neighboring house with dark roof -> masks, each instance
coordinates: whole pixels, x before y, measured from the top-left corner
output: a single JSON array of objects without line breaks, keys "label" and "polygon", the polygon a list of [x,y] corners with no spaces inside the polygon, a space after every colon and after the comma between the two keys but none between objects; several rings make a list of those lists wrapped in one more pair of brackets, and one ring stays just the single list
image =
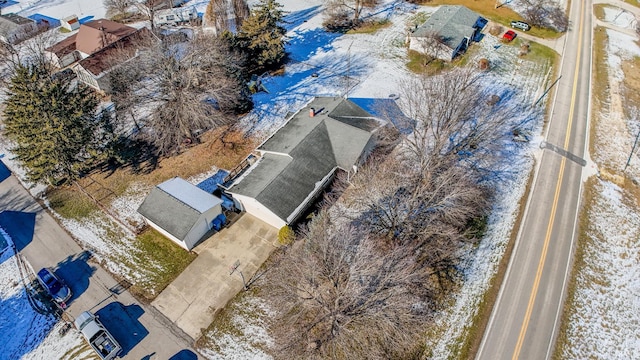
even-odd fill
[{"label": "neighboring house with dark roof", "polygon": [[145,219],[149,225],[182,247],[190,251],[202,240],[204,235],[213,228],[213,221],[222,214],[221,199],[176,176],[156,186],[151,191],[137,210]]},{"label": "neighboring house with dark roof", "polygon": [[109,85],[105,75],[112,68],[108,61],[119,51],[125,59],[135,56],[137,45],[146,38],[151,36],[151,32],[145,28],[138,29],[106,19],[98,19],[80,25],[77,33],[61,41],[46,49],[45,53],[53,64],[61,69],[78,62],[73,68],[81,81],[97,90],[105,92],[109,92]]},{"label": "neighboring house with dark roof", "polygon": [[39,29],[36,21],[14,14],[8,14],[4,15],[0,15],[0,40],[6,43],[14,44],[31,37],[38,33]]},{"label": "neighboring house with dark roof", "polygon": [[472,41],[480,41],[482,37],[481,31],[487,23],[487,20],[478,14],[463,6],[459,5],[444,5],[431,15],[429,19],[423,24],[419,26],[410,34],[409,43],[409,49],[427,54],[440,59],[448,61],[465,52]]},{"label": "neighboring house with dark roof", "polygon": [[332,179],[338,169],[353,171],[373,148],[375,144],[373,133],[384,124],[350,100],[339,97],[318,97],[295,114],[275,133],[261,145],[257,149],[262,155],[247,171],[234,181],[227,191],[241,209],[278,228],[296,221]]}]

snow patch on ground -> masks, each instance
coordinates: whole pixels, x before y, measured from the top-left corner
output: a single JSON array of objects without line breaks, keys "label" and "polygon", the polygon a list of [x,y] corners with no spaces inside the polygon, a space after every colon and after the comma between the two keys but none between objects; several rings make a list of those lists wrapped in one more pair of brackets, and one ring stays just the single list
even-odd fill
[{"label": "snow patch on ground", "polygon": [[134,183],[128,187],[123,195],[116,197],[111,203],[110,209],[114,211],[117,217],[126,223],[130,224],[135,228],[139,228],[143,226],[144,222],[144,217],[136,211],[144,200],[146,196],[152,188],[152,186],[141,183]]},{"label": "snow patch on ground", "polygon": [[636,43],[637,37],[627,35],[610,29],[606,29],[609,40],[607,46],[607,62],[609,70],[609,75],[619,82],[623,80],[624,76],[621,65],[623,60],[629,60],[640,55],[640,49]]},{"label": "snow patch on ground", "polygon": [[[389,94],[397,94],[401,83],[413,75],[406,70],[406,49],[404,45],[407,22],[418,12],[434,12],[434,8],[411,5],[401,1],[387,1],[376,16],[388,18],[392,25],[373,34],[343,35],[327,33],[320,29],[323,18],[320,0],[307,1],[281,0],[291,22],[287,27],[290,41],[287,47],[292,60],[286,67],[284,76],[273,77],[265,76],[262,81],[269,92],[254,95],[255,109],[245,120],[247,125],[267,135],[283,124],[285,120],[315,96],[345,96],[364,98],[389,98]],[[504,155],[508,164],[513,164],[508,180],[497,184],[497,198],[501,199],[494,207],[487,234],[465,265],[466,284],[456,298],[455,305],[442,315],[440,321],[448,324],[445,339],[434,339],[434,358],[450,358],[450,342],[455,342],[471,319],[504,250],[532,162],[529,154],[536,150],[536,141],[529,146],[520,148],[512,145],[505,149]],[[146,269],[134,269],[130,266],[138,255],[133,246],[134,236],[103,214],[95,214],[82,221],[58,218],[66,229],[110,271],[121,275],[134,282],[145,280],[159,265],[152,264]],[[471,51],[477,51],[473,61],[483,57],[489,59],[495,76],[488,83],[493,93],[517,96],[523,105],[527,106],[535,101],[546,78],[545,65],[539,65],[518,57],[519,48],[503,44],[493,36],[487,34],[481,43],[473,45]],[[240,339],[228,333],[215,338],[216,350],[205,351],[207,357],[221,359],[270,358],[259,349],[270,346],[271,342],[264,326],[246,316],[238,316],[233,319],[234,326],[241,328],[244,335]],[[141,220],[136,210],[150,189],[143,185],[135,184],[110,205],[122,221],[136,223]],[[93,3],[86,0],[75,1],[51,0],[38,2],[23,10],[34,12],[49,4],[47,15],[60,18],[75,12],[80,16],[86,11],[85,4]],[[218,169],[213,169],[205,174],[187,179],[193,183],[202,183],[215,174]],[[539,133],[540,118],[526,125],[533,135]],[[207,2],[200,0],[189,2],[203,12]],[[92,15],[100,19],[104,14],[100,4]],[[43,344],[59,339],[43,340],[41,347],[53,348],[54,344]],[[518,72],[508,71],[513,61],[517,64]],[[19,167],[12,163],[11,169],[20,176]],[[9,154],[8,148],[0,148],[0,152]],[[68,346],[72,348],[76,343],[71,341]]]},{"label": "snow patch on ground", "polygon": [[577,311],[571,315],[567,332],[568,345],[561,358],[574,359],[599,358],[618,359],[640,359],[640,335],[637,331],[640,311],[640,259],[638,255],[640,248],[640,217],[635,206],[626,204],[622,189],[610,182],[598,181],[596,185],[596,192],[600,195],[595,197],[592,211],[589,217],[588,244],[585,250],[586,265],[577,276],[577,291],[573,300]]},{"label": "snow patch on ground", "polygon": [[[236,331],[215,335],[210,333],[204,335],[209,342],[213,343],[216,350],[212,349],[202,349],[203,354],[208,358],[214,360],[242,360],[246,359],[265,360],[273,358],[260,349],[271,347],[274,344],[267,332],[265,324],[262,319],[271,315],[271,311],[264,302],[256,298],[244,297],[239,304],[232,305],[242,313],[233,315],[232,322],[233,326]],[[249,314],[245,309],[253,309]]]},{"label": "snow patch on ground", "polygon": [[603,6],[604,12],[604,21],[609,23],[615,26],[623,28],[634,29],[637,22],[637,20],[633,14],[623,9],[615,7]]}]

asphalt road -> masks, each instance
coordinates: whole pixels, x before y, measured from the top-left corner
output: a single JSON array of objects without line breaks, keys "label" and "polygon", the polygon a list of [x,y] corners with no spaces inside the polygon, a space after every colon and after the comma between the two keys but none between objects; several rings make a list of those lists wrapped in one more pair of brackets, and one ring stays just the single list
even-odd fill
[{"label": "asphalt road", "polygon": [[560,320],[577,228],[577,216],[584,165],[590,95],[592,12],[591,0],[580,1],[571,1],[570,29],[566,35],[561,67],[561,76],[553,101],[553,108],[537,169],[523,220],[509,265],[476,359],[550,359]]},{"label": "asphalt road", "polygon": [[139,303],[126,291],[126,284],[119,284],[91,258],[90,253],[83,250],[69,235],[33,198],[22,186],[14,176],[2,176],[0,184],[0,225],[13,239],[17,249],[28,261],[35,272],[45,266],[54,268],[56,272],[70,287],[74,295],[68,304],[67,312],[73,318],[87,309],[99,315],[101,320],[122,346],[124,359],[196,359],[198,354],[189,347],[192,340],[178,330],[167,320],[153,308]]}]

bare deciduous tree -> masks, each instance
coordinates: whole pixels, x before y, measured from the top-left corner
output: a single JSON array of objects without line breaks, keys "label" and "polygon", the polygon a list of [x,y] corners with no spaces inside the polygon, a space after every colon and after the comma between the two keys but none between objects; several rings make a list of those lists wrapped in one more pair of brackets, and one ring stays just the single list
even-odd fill
[{"label": "bare deciduous tree", "polygon": [[158,43],[144,51],[136,58],[126,63],[113,72],[111,79],[115,93],[114,100],[123,115],[132,116],[132,107],[152,109],[148,115],[146,133],[162,155],[167,155],[179,148],[181,144],[199,141],[197,134],[218,126],[229,124],[235,120],[235,110],[245,110],[249,100],[246,96],[245,84],[236,76],[240,71],[240,60],[232,53],[228,51],[227,45],[212,37],[199,36],[189,42],[175,43],[170,41]]},{"label": "bare deciduous tree", "polygon": [[250,15],[250,10],[246,0],[233,0],[233,6],[235,18],[235,26],[238,30],[242,25],[245,19],[247,19]]},{"label": "bare deciduous tree", "polygon": [[451,51],[445,44],[443,36],[435,32],[430,32],[424,36],[417,38],[419,42],[420,48],[422,53],[426,55],[424,65],[427,65],[433,61],[433,60],[438,59],[445,53],[450,53]]},{"label": "bare deciduous tree", "polygon": [[338,186],[345,191],[339,201],[331,200],[331,208],[314,217],[303,235],[303,240],[295,243],[270,276],[269,298],[277,314],[271,330],[278,345],[278,356],[300,358],[405,358],[415,355],[422,329],[428,325],[433,312],[461,282],[460,257],[480,238],[492,193],[483,185],[483,167],[509,137],[510,130],[523,114],[516,115],[500,101],[488,104],[487,92],[479,83],[480,75],[472,69],[460,69],[406,83],[401,99],[404,112],[411,120],[413,133],[404,133],[403,140],[393,151],[369,158],[350,180]]},{"label": "bare deciduous tree", "polygon": [[379,0],[326,0],[325,5],[325,19],[322,24],[329,30],[339,30],[356,26],[360,23],[362,10],[365,8],[373,8],[379,4]]},{"label": "bare deciduous tree", "polygon": [[216,34],[220,34],[226,31],[236,32],[242,25],[245,19],[249,17],[250,13],[249,7],[245,0],[211,0],[207,6],[205,15],[208,26],[214,26]]},{"label": "bare deciduous tree", "polygon": [[103,3],[107,12],[107,16],[112,17],[122,17],[126,15],[130,7],[134,4],[134,0],[103,0]]},{"label": "bare deciduous tree", "polygon": [[59,40],[57,32],[43,32],[32,38],[17,44],[0,43],[0,87],[5,87],[10,77],[15,76],[15,71],[19,66],[36,65],[41,68],[45,68],[52,74],[57,70],[56,66],[52,63],[46,54],[45,50]]},{"label": "bare deciduous tree", "polygon": [[303,241],[296,244],[274,273],[273,305],[281,311],[271,328],[278,340],[278,358],[392,358],[412,347],[416,338],[422,330],[420,325],[429,319],[432,309],[421,297],[420,291],[416,291],[421,285],[416,274],[415,262],[394,249],[377,249],[374,241],[358,233],[350,225],[332,223],[327,214],[321,211],[314,219],[305,233]]},{"label": "bare deciduous tree", "polygon": [[564,8],[560,7],[557,2],[548,0],[525,0],[526,7],[522,15],[525,20],[531,25],[539,27],[556,29],[558,31],[563,32],[567,31],[569,23],[568,16]]}]

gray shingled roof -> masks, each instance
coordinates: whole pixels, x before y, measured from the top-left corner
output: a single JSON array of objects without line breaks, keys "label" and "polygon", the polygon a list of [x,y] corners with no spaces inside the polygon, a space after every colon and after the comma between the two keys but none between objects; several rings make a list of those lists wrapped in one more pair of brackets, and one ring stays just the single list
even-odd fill
[{"label": "gray shingled roof", "polygon": [[[285,221],[316,187],[317,183],[337,168],[349,170],[358,160],[371,137],[371,132],[381,125],[371,115],[348,99],[327,97],[320,97],[315,99],[291,118],[288,122],[258,148],[264,154],[258,163],[242,178],[229,189],[230,192],[253,197]],[[316,112],[314,117],[309,117],[309,111],[313,107]]]},{"label": "gray shingled roof", "polygon": [[138,213],[153,222],[178,239],[183,240],[198,220],[201,214],[222,202],[222,200],[198,188],[182,179],[176,177],[154,187],[138,209]]},{"label": "gray shingled roof", "polygon": [[439,35],[447,46],[452,49],[456,49],[463,40],[465,38],[471,39],[475,31],[473,27],[480,16],[480,15],[461,5],[443,5],[437,11],[433,13],[427,21],[416,29],[412,36],[417,37],[424,37],[434,33]]},{"label": "gray shingled roof", "polygon": [[17,29],[22,25],[30,23],[35,23],[35,21],[31,19],[23,17],[19,15],[11,13],[12,14],[0,15],[0,34],[6,36]]}]

